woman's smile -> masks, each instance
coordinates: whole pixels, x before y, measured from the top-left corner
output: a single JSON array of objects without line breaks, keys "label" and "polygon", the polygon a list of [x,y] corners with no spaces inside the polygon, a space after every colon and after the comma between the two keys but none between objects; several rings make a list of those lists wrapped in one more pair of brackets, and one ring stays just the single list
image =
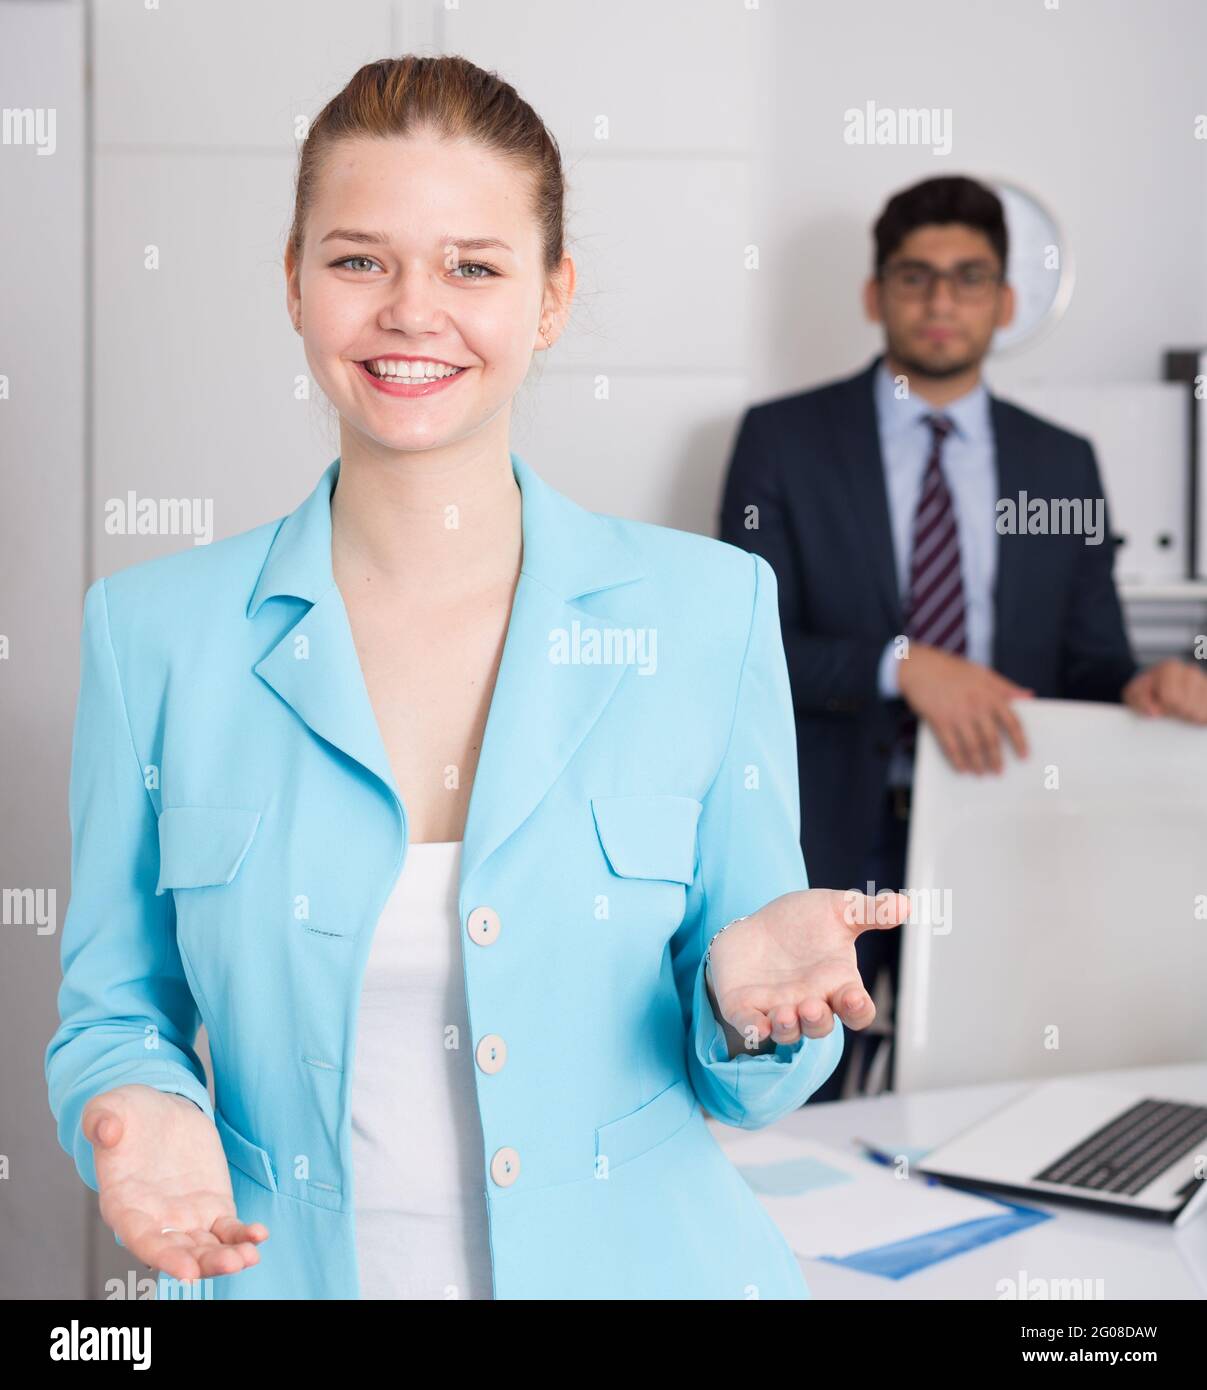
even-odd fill
[{"label": "woman's smile", "polygon": [[390,396],[409,398],[430,396],[449,387],[463,378],[470,369],[428,359],[379,359],[356,362],[359,374],[369,382],[375,390]]}]

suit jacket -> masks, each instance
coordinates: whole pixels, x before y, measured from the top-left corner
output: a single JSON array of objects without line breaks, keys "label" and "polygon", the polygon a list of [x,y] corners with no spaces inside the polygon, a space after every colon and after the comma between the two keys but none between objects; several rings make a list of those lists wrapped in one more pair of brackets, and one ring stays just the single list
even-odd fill
[{"label": "suit jacket", "polygon": [[[894,733],[903,703],[880,697],[877,676],[882,649],[904,626],[874,399],[874,375],[880,356],[855,376],[751,407],[741,422],[723,494],[720,536],[765,558],[775,570],[796,721],[804,848],[811,882],[824,887],[858,887],[879,828]],[[1103,544],[1090,545],[1078,534],[999,534],[994,602],[993,669],[1041,696],[1114,702],[1136,669],[1112,577],[1113,547],[1108,516]],[[1090,442],[991,395],[999,498],[1103,498],[1101,480]],[[746,526],[750,506],[757,506],[758,529]]]},{"label": "suit jacket", "polygon": [[[501,1069],[475,1069],[496,1298],[809,1297],[790,1248],[704,1124],[702,1107],[732,1126],[761,1128],[798,1107],[836,1068],[843,1033],[731,1059],[705,993],[702,952],[713,931],[777,895],[805,888],[792,715],[773,571],[763,560],[711,538],[590,513],[558,493],[513,453],[522,499],[523,560],[465,826],[459,890],[464,981],[474,1049],[484,1037],[507,1048]],[[349,1108],[359,994],[373,930],[406,857],[409,830],[332,573],[330,501],[339,459],[291,515],[229,539],[130,567],[87,589],[71,780],[72,892],[64,927],[61,1021],[45,1053],[51,1110],[83,1181],[96,1188],[94,1155],[79,1126],[87,1099],[122,1083],[141,1083],[190,1097],[217,1125],[241,1218],[269,1226],[258,1266],[213,1281],[215,1298],[356,1298],[358,1291]],[[209,1035],[215,1102],[194,1046],[200,1020]],[[407,1066],[405,1026],[399,1022],[399,1067]],[[635,659],[641,629],[658,641]]]}]

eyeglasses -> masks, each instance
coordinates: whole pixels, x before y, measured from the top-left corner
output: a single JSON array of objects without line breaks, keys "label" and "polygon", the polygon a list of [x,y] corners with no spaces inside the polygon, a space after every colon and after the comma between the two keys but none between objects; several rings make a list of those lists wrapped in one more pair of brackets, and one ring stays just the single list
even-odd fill
[{"label": "eyeglasses", "polygon": [[964,262],[949,270],[944,270],[922,261],[898,261],[882,268],[879,277],[892,293],[904,301],[923,301],[929,299],[938,281],[942,279],[950,282],[953,296],[958,302],[983,302],[1003,280],[1003,275],[984,262]]}]

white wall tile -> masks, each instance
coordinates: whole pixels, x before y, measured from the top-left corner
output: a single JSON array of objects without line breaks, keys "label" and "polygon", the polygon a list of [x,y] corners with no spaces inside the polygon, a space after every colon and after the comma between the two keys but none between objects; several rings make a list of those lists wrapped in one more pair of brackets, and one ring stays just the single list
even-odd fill
[{"label": "white wall tile", "polygon": [[162,0],[157,9],[147,9],[142,0],[98,0],[95,10],[96,138],[99,144],[194,146],[237,149],[255,147],[296,152],[295,121],[300,116],[312,118],[360,66],[392,52],[394,14],[389,0],[213,0]]},{"label": "white wall tile", "polygon": [[[98,159],[96,257],[96,489],[89,508],[99,574],[180,548],[188,538],[105,534],[104,504],[133,490],[139,496],[213,498],[215,539],[257,525],[298,502],[339,447],[328,439],[323,401],[294,401],[295,376],[308,373],[302,346],[287,317],[282,256],[292,193],[292,161],[229,153],[222,158],[111,151]],[[144,248],[158,247],[160,269],[144,269]]]},{"label": "white wall tile", "polygon": [[[624,153],[688,150],[736,154],[752,152],[758,143],[765,88],[759,57],[768,41],[771,22],[765,10],[750,10],[739,0],[610,0],[602,4],[569,5],[563,0],[462,0],[450,11],[437,4],[446,52],[460,53],[509,80],[555,132],[564,152],[598,151],[602,147]],[[600,118],[606,118],[607,140],[601,140]]]}]

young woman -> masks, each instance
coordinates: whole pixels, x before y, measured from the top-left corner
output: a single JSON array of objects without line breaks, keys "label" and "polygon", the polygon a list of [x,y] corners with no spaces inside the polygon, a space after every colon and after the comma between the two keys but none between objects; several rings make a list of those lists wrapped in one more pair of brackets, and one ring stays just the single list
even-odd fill
[{"label": "young woman", "polygon": [[[589,513],[558,493],[509,448],[510,403],[533,358],[558,340],[573,300],[574,267],[563,246],[563,175],[554,139],[511,87],[459,57],[405,58],[366,65],[319,115],[303,147],[286,262],[288,306],[315,379],[340,415],[341,453],[291,515],[222,542],[128,568],[88,588],[72,775],[73,889],[63,937],[62,1023],[47,1049],[47,1082],[60,1136],[120,1243],[159,1272],[162,1297],[179,1281],[214,1277],[217,1297],[808,1297],[796,1259],[705,1126],[702,1110],[752,1129],[799,1107],[835,1068],[845,1024],[865,1028],[875,1013],[855,966],[855,936],[903,920],[906,899],[805,891],[792,715],[773,573],[764,560],[706,537]],[[210,1040],[215,1102],[194,1047],[199,1020]]]}]

